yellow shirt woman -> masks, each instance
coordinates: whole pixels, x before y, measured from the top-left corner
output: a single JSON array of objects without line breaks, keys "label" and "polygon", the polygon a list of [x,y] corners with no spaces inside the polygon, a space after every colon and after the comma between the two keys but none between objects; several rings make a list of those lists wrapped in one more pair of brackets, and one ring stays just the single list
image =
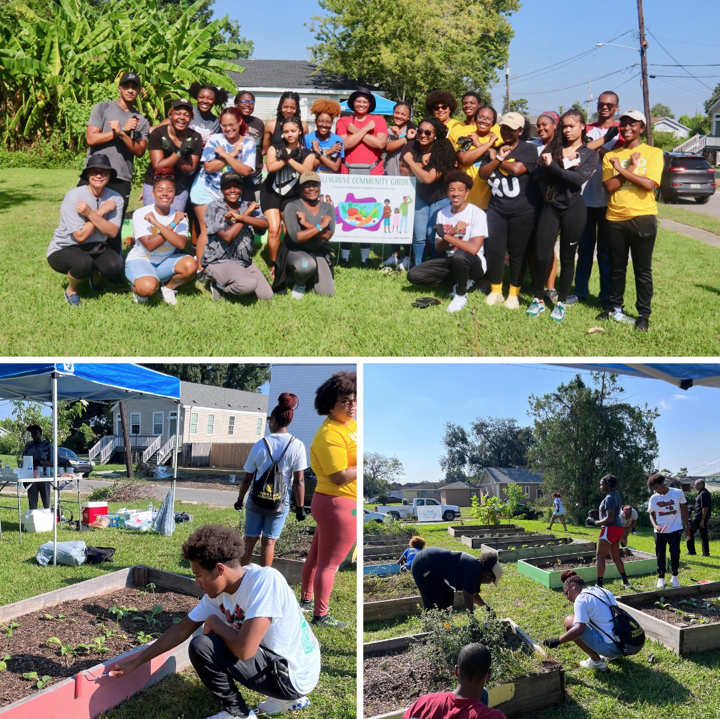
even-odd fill
[{"label": "yellow shirt woman", "polygon": [[357,464],[357,423],[354,419],[345,424],[327,416],[313,439],[310,450],[311,466],[317,477],[316,492],[333,496],[346,497],[357,500],[357,479],[344,485],[339,486],[330,480],[329,476]]},{"label": "yellow shirt woman", "polygon": [[[491,192],[487,181],[479,177],[479,169],[481,161],[467,165],[460,163],[459,168],[473,179],[473,186],[468,196],[468,202],[486,211],[491,197]],[[448,138],[452,142],[455,152],[459,152],[459,137],[469,137],[471,133],[477,133],[477,125],[473,124],[468,125],[459,122],[449,131]],[[499,126],[495,123],[489,131],[495,135],[496,140],[495,145],[499,147],[502,143]],[[481,143],[485,144],[490,138],[479,137]]]}]

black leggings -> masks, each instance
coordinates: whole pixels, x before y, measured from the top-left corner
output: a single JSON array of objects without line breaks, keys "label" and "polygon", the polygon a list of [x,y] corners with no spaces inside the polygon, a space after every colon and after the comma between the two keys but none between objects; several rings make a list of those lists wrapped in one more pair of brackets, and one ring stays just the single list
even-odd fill
[{"label": "black leggings", "polygon": [[430,569],[423,563],[422,558],[418,559],[419,555],[416,555],[411,567],[412,575],[423,601],[424,609],[428,610],[433,608],[444,609],[448,609],[453,606],[455,593],[452,587],[448,585],[440,574]]},{"label": "black leggings", "polygon": [[670,555],[671,572],[673,576],[677,576],[679,571],[681,537],[683,530],[677,530],[666,534],[654,532],[654,536],[656,548],[657,568],[658,577],[664,578],[666,571],[666,547],[669,547]]},{"label": "black leggings", "polygon": [[510,261],[510,286],[519,287],[523,279],[526,249],[535,223],[536,216],[534,211],[527,212],[516,215],[509,215],[500,212],[490,206],[487,211],[488,233],[484,245],[488,266],[488,274],[491,284],[495,285],[502,284],[504,273],[504,260],[507,251]]},{"label": "black leggings", "polygon": [[52,269],[62,274],[69,274],[73,279],[80,280],[87,279],[96,271],[106,278],[113,278],[123,273],[123,261],[121,256],[104,243],[94,243],[90,245],[81,245],[63,248],[52,253],[47,259]]},{"label": "black leggings", "polygon": [[559,210],[550,203],[544,203],[538,219],[534,257],[535,261],[532,273],[533,293],[535,298],[541,299],[543,296],[548,269],[552,261],[556,239],[560,231],[560,278],[558,292],[558,301],[566,302],[574,278],[576,253],[584,230],[587,218],[586,204],[581,195],[578,195],[566,210]]},{"label": "black leggings", "polygon": [[457,284],[456,292],[460,295],[466,295],[468,280],[479,281],[484,275],[482,263],[479,257],[461,249],[457,249],[452,256],[428,260],[411,268],[408,272],[407,278],[410,283],[415,284],[434,286],[440,284],[446,280],[454,280]]}]

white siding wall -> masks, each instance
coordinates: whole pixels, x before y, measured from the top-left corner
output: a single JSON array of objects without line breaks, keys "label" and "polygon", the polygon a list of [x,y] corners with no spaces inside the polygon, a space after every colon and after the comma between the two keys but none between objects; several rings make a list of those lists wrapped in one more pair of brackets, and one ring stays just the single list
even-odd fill
[{"label": "white siding wall", "polygon": [[272,365],[268,409],[268,416],[277,403],[277,399],[282,392],[291,392],[299,397],[299,408],[295,411],[293,421],[289,428],[290,433],[299,438],[306,446],[309,462],[309,452],[313,437],[325,418],[320,416],[315,412],[314,403],[316,389],[333,374],[340,371],[356,371],[356,365],[349,364],[345,365],[312,365],[293,364],[289,365]]},{"label": "white siding wall", "polygon": [[[261,412],[244,412],[220,411],[216,409],[188,408],[183,410],[184,418],[184,433],[183,437],[185,442],[240,443],[254,443],[265,435],[266,421],[266,415]],[[190,434],[191,416],[193,412],[198,414],[197,433]],[[230,415],[235,417],[234,431],[232,435],[228,435],[228,425]],[[208,415],[214,415],[213,433],[208,435]]]}]

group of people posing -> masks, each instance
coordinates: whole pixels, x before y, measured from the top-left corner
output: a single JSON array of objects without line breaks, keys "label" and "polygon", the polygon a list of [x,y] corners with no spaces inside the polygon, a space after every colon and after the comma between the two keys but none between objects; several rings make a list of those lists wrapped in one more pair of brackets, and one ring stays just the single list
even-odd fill
[{"label": "group of people posing", "polygon": [[[60,221],[46,256],[51,267],[69,278],[65,298],[72,306],[80,305],[79,287],[86,278],[92,290],[100,290],[104,279],[128,278],[136,302],[146,302],[155,292],[174,305],[178,287],[197,278],[209,282],[213,299],[251,294],[264,301],[289,291],[298,300],[310,289],[321,295],[334,295],[334,254],[329,245],[335,230],[335,208],[322,193],[321,180],[326,173],[411,176],[417,191],[393,209],[387,200],[383,209],[383,233],[406,227],[410,211],[414,215],[412,244],[392,245],[382,267],[408,271],[409,282],[426,285],[453,284],[451,313],[462,309],[474,284],[487,293],[486,303],[518,309],[521,284],[530,269],[533,299],[526,313],[536,318],[553,302],[552,319],[562,322],[568,306],[589,299],[588,283],[597,251],[602,320],[633,321],[623,313],[628,256],[632,253],[637,295],[637,330],[647,330],[653,292],[652,257],[657,227],[654,188],[660,184],[662,152],[641,142],[647,119],[637,110],[619,114],[617,93],[604,91],[597,102],[598,121],[589,125],[581,111],[545,112],[537,118],[537,138],[530,140],[531,127],[524,116],[510,111],[501,117],[472,90],[461,98],[463,121],[453,118],[459,103],[449,91],[433,90],[425,100],[426,116],[415,125],[409,103],[395,103],[391,124],[374,112],[377,103],[370,89],[362,86],[348,97],[346,115],[335,100],[317,99],[310,108],[316,124],[312,133],[300,116],[300,97],[291,91],[281,94],[276,116],[265,123],[254,115],[255,96],[240,90],[230,107],[227,90],[194,83],[187,98],[173,100],[166,120],[153,128],[134,108],[142,83],[132,71],[120,79],[119,99],[95,105],[87,125],[88,158],[78,186],[65,195]],[[123,260],[120,229],[129,203],[134,158],[150,153],[142,194],[144,206],[133,213],[134,246]],[[254,235],[266,233],[270,278],[253,263]],[[352,245],[343,242],[337,264],[348,264]],[[370,244],[360,244],[360,264],[369,268]],[[509,261],[509,287],[504,292],[505,257]],[[559,281],[555,247],[560,239]],[[190,234],[194,253],[185,253]]]}]

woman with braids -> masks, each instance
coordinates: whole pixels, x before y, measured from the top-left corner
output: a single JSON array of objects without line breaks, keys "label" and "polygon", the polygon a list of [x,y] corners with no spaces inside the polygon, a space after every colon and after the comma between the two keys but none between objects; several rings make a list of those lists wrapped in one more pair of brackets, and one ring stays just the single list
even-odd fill
[{"label": "woman with braids", "polygon": [[357,531],[357,470],[356,373],[338,372],[332,376],[317,389],[314,404],[317,414],[328,416],[314,437],[311,447],[311,466],[317,477],[316,489],[312,499],[312,515],[318,525],[302,572],[301,609],[313,612],[312,624],[341,630],[348,625],[328,614],[328,604],[337,569],[356,541]]},{"label": "woman with braids", "polygon": [[609,474],[600,479],[600,490],[605,496],[599,507],[599,519],[594,522],[596,526],[602,527],[598,542],[597,553],[597,586],[602,587],[604,582],[604,575],[607,555],[610,554],[621,576],[624,589],[631,589],[620,554],[620,542],[624,533],[624,522],[622,516],[622,504],[616,488],[618,479],[614,475]]},{"label": "woman with braids", "polygon": [[340,116],[341,110],[340,105],[337,101],[323,98],[313,101],[310,112],[315,116],[316,130],[305,135],[305,146],[315,154],[315,170],[319,173],[339,173],[345,155],[343,142],[339,135],[332,132],[333,121]]},{"label": "woman with braids", "polygon": [[497,553],[493,552],[483,552],[479,558],[465,552],[458,552],[438,547],[429,547],[422,550],[416,554],[411,567],[412,574],[423,601],[424,609],[448,609],[453,606],[455,591],[463,591],[465,610],[472,612],[475,606],[489,606],[480,598],[481,584],[493,584],[497,587],[503,572]]},{"label": "woman with braids", "polygon": [[451,92],[442,90],[434,90],[427,95],[425,102],[426,112],[430,115],[444,124],[449,132],[456,126],[461,123],[457,120],[453,119],[452,116],[457,109],[458,105],[457,101]]},{"label": "woman with braids", "polygon": [[[267,421],[270,435],[257,442],[252,448],[244,466],[245,476],[239,488],[238,498],[234,506],[240,512],[247,494],[247,500],[245,515],[244,537],[245,549],[240,563],[244,566],[252,562],[252,553],[257,541],[261,537],[260,566],[271,566],[274,558],[274,548],[290,511],[291,501],[294,496],[296,511],[296,520],[304,521],[304,470],[308,468],[306,450],[303,442],[289,433],[288,428],[292,421],[299,402],[297,395],[285,392],[281,394]],[[285,497],[280,514],[269,516],[259,512],[252,500],[252,492],[248,494],[254,482],[258,481],[274,462],[278,462],[278,467],[285,479]]]},{"label": "woman with braids", "polygon": [[[246,186],[253,195],[256,202],[260,202],[260,191],[262,183],[263,155],[262,149],[265,126],[264,122],[253,114],[255,107],[255,95],[249,91],[242,90],[235,95],[234,106],[239,110],[247,127],[247,134],[255,141],[256,153],[256,161],[253,174],[245,179]],[[253,199],[248,196],[248,200]]]},{"label": "woman with braids", "polygon": [[585,203],[581,193],[584,184],[594,172],[599,160],[598,153],[584,146],[585,132],[585,118],[581,111],[572,108],[562,115],[559,126],[548,146],[543,149],[533,176],[539,187],[543,200],[537,224],[532,278],[534,299],[525,313],[533,318],[538,316],[545,310],[544,297],[545,282],[555,251],[555,242],[560,232],[560,280],[557,301],[550,317],[558,323],[564,319],[566,311],[566,303],[573,281],[577,248],[584,231],[587,213]]},{"label": "woman with braids", "polygon": [[317,640],[301,613],[294,593],[282,575],[275,569],[252,564],[240,566],[244,543],[232,527],[205,525],[192,533],[182,546],[182,552],[203,595],[197,606],[149,646],[110,665],[109,676],[116,678],[128,675],[146,663],[190,639],[188,650],[190,660],[200,679],[221,705],[221,711],[208,719],[255,719],[257,715],[248,705],[236,684],[268,697],[257,706],[264,714],[273,715],[301,709],[311,704],[306,695],[314,689],[319,679],[321,667],[321,654]]},{"label": "woman with braids", "polygon": [[[285,119],[294,118],[300,118],[300,98],[298,93],[290,91],[284,91],[280,97],[277,108],[276,117],[270,120],[265,124],[262,147],[262,154],[266,156],[271,146],[282,142],[283,137],[282,125]],[[303,135],[308,134],[308,125],[302,120],[302,131]]]},{"label": "woman with braids", "polygon": [[281,225],[285,208],[289,204],[300,197],[299,177],[305,172],[313,171],[315,156],[304,144],[303,124],[299,117],[289,117],[278,123],[282,136],[278,142],[274,142],[267,151],[266,162],[268,173],[261,188],[261,208],[269,224],[267,242],[272,276],[274,277],[274,266],[280,244]]},{"label": "woman with braids", "polygon": [[419,265],[423,261],[426,245],[430,245],[430,254],[434,259],[445,255],[435,248],[435,227],[438,211],[449,206],[450,202],[443,180],[444,176],[455,168],[456,160],[452,145],[447,138],[447,128],[440,120],[427,116],[419,125],[416,139],[408,145],[408,149],[403,155],[403,161],[417,179],[413,234],[414,266]]},{"label": "woman with braids", "polygon": [[211,135],[206,144],[201,159],[201,168],[194,181],[190,193],[190,200],[194,208],[199,227],[199,232],[196,245],[196,257],[199,271],[203,270],[202,260],[207,240],[207,228],[205,220],[205,212],[208,205],[215,200],[223,200],[221,189],[221,179],[224,172],[233,171],[244,178],[252,174],[255,163],[255,144],[247,135],[247,128],[238,110],[234,108],[225,108],[220,115],[220,123],[221,133]]},{"label": "woman with braids", "polygon": [[607,662],[621,657],[622,653],[613,639],[614,635],[614,626],[613,617],[610,607],[618,605],[614,597],[607,589],[599,587],[588,588],[582,578],[573,570],[566,570],[561,575],[564,596],[574,604],[574,614],[566,617],[564,621],[566,632],[559,637],[548,638],[543,641],[544,646],[552,649],[569,642],[574,642],[589,658],[580,662],[580,666],[604,672],[608,670]]}]

